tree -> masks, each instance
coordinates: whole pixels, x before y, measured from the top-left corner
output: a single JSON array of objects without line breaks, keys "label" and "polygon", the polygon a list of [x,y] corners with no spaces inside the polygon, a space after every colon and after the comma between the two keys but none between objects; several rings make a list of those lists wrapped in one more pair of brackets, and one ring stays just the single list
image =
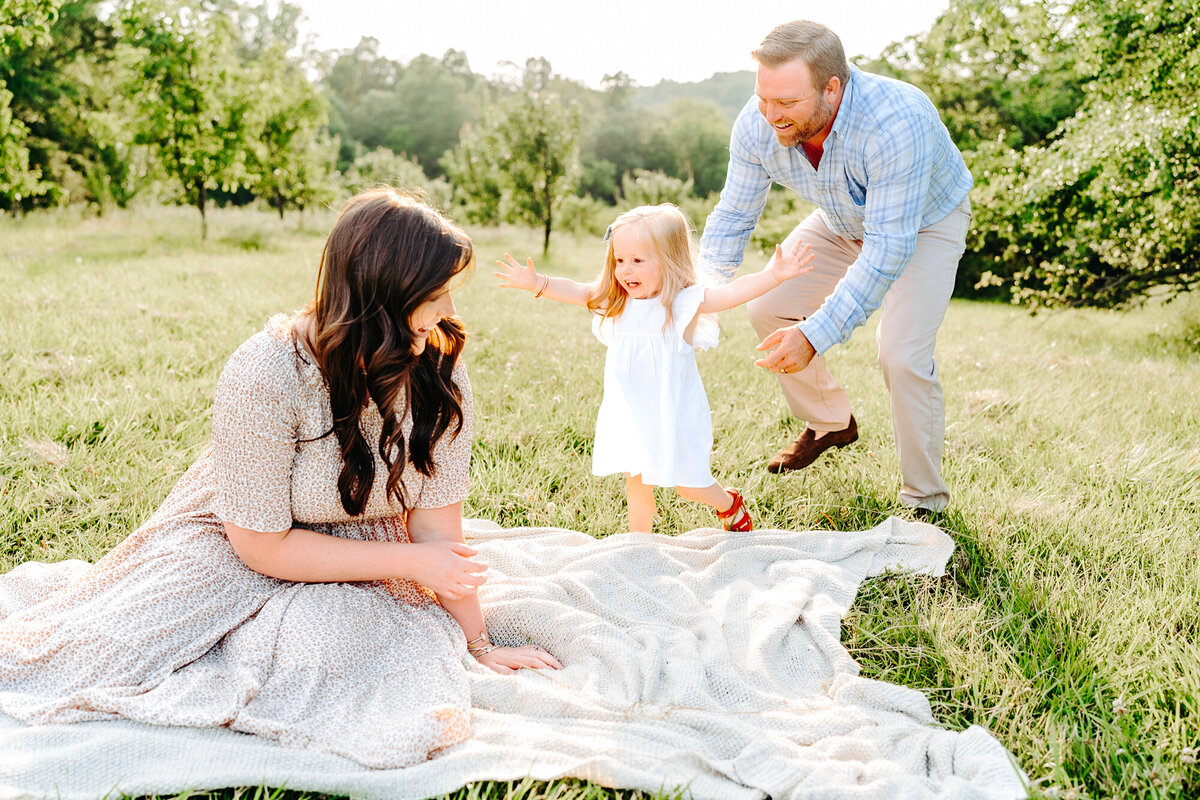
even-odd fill
[{"label": "tree", "polygon": [[352,50],[339,53],[325,71],[321,86],[331,103],[330,128],[342,138],[341,167],[346,168],[360,147],[370,150],[382,146],[417,159],[427,174],[436,176],[440,169],[439,160],[446,150],[454,146],[464,125],[477,121],[480,109],[487,105],[489,89],[485,81],[471,72],[465,53],[450,49],[439,59],[421,54],[405,65],[379,56],[377,40],[365,38]]},{"label": "tree", "polygon": [[638,206],[671,203],[680,206],[691,193],[693,186],[691,179],[684,181],[657,171],[639,170],[625,174],[622,179],[622,187],[623,205],[630,208]]},{"label": "tree", "polygon": [[220,11],[207,11],[194,4],[169,0],[135,0],[121,12],[127,38],[139,52],[129,90],[137,100],[137,142],[152,145],[165,173],[180,182],[185,197],[201,211],[203,239],[207,236],[206,204],[210,189],[236,186],[243,175],[245,157],[246,115],[252,101],[238,80],[240,72],[233,50],[235,41],[230,18]]},{"label": "tree", "polygon": [[579,123],[576,109],[560,106],[556,97],[537,93],[526,93],[518,96],[500,120],[498,131],[504,147],[502,154],[503,173],[512,216],[530,224],[541,224],[543,231],[543,253],[548,252],[554,214],[563,198],[573,192],[579,173],[578,151]]},{"label": "tree", "polygon": [[12,207],[28,208],[84,200],[102,208],[109,203],[125,204],[147,183],[146,160],[132,144],[133,134],[127,121],[133,116],[122,91],[127,65],[111,23],[100,18],[98,0],[66,0],[60,7],[46,39],[23,47],[0,60],[0,78],[12,93],[11,112],[28,129],[26,142],[30,159],[50,186],[45,192],[5,201]]},{"label": "tree", "polygon": [[462,130],[458,147],[446,152],[440,162],[441,167],[455,188],[456,202],[462,205],[466,217],[473,222],[483,224],[497,224],[501,219],[501,207],[505,192],[502,182],[502,176],[496,161],[502,149],[497,128],[494,124],[488,124],[489,118],[496,116],[494,111],[485,116],[484,124],[477,125],[465,124]]},{"label": "tree", "polygon": [[1014,301],[1032,305],[1113,306],[1137,303],[1152,292],[1167,298],[1200,286],[1200,124],[1193,110],[1200,87],[1200,29],[1193,23],[1200,8],[1196,0],[1077,0],[1072,10],[1077,16],[1075,46],[1089,80],[1080,110],[1064,122],[1048,143],[996,155],[976,200],[975,250],[985,268],[981,282],[1010,286]]},{"label": "tree", "polygon": [[444,179],[429,180],[417,160],[396,154],[387,148],[381,147],[358,156],[343,176],[343,188],[352,194],[381,185],[394,186],[403,190],[420,194],[437,207],[444,210],[449,207],[454,192]]},{"label": "tree", "polygon": [[[604,77],[602,84],[604,88],[598,109],[589,117],[581,136],[580,149],[581,172],[580,191],[610,203],[617,202],[622,176],[636,169],[650,168],[647,153],[654,118],[650,113],[632,108],[631,99],[635,90],[633,81],[626,73],[619,72]],[[662,164],[654,163],[652,167],[663,168]]]},{"label": "tree", "polygon": [[660,125],[662,143],[671,156],[674,174],[688,181],[689,191],[702,197],[724,186],[729,156],[728,148],[731,126],[715,103],[685,98],[672,102]]},{"label": "tree", "polygon": [[464,55],[451,50],[441,60],[425,55],[416,56],[400,72],[389,107],[397,128],[403,131],[403,141],[387,142],[394,151],[405,153],[418,161],[427,175],[438,175],[441,155],[456,143],[462,126],[477,119],[485,96],[478,91],[476,77],[469,72]]},{"label": "tree", "polygon": [[1087,78],[1078,62],[1079,52],[1075,42],[1078,21],[1065,0],[954,0],[928,32],[896,42],[884,50],[880,61],[867,65],[870,70],[899,77],[920,87],[929,95],[960,149],[973,150],[981,143],[999,141],[1014,149],[1046,141],[1062,121],[1073,115],[1083,100],[1083,86]]},{"label": "tree", "polygon": [[[27,144],[28,128],[18,119],[14,118],[10,104],[13,97],[4,80],[0,79],[0,199],[10,204],[30,195],[44,193],[52,186],[41,178],[40,169],[31,168]],[[0,0],[0,59],[6,59],[11,53],[34,44],[48,42],[51,24],[56,15],[57,3],[53,0]]]},{"label": "tree", "polygon": [[504,218],[540,226],[543,230],[543,253],[548,252],[555,213],[564,198],[573,192],[579,175],[579,117],[577,107],[564,105],[556,95],[537,88],[550,84],[549,64],[543,59],[530,59],[519,91],[489,109],[481,125],[465,129],[458,149],[447,156],[442,163],[449,176],[476,209],[491,207],[499,194],[499,212]]},{"label": "tree", "polygon": [[247,116],[247,148],[246,177],[255,195],[265,200],[282,218],[288,208],[303,209],[312,203],[333,198],[333,188],[329,177],[334,168],[337,143],[326,133],[328,102],[304,74],[302,60],[288,55],[297,46],[301,9],[285,0],[273,9],[267,4],[239,9],[238,29],[242,31],[241,56],[252,85],[254,101]]},{"label": "tree", "polygon": [[281,61],[277,53],[275,58],[260,60],[256,66],[260,71],[251,129],[256,135],[248,138],[247,177],[255,194],[276,210],[281,219],[288,208],[301,209],[330,195],[332,188],[327,181],[336,160],[336,143],[323,133],[328,119],[326,101],[298,69]]}]

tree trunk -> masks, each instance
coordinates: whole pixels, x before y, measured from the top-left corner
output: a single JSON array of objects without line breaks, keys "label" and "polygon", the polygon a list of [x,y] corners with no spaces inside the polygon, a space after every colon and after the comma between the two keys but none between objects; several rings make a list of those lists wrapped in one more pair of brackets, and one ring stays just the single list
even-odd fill
[{"label": "tree trunk", "polygon": [[197,204],[202,217],[202,240],[206,240],[207,234],[206,202],[207,198],[205,182],[201,179],[198,183],[198,199]]}]

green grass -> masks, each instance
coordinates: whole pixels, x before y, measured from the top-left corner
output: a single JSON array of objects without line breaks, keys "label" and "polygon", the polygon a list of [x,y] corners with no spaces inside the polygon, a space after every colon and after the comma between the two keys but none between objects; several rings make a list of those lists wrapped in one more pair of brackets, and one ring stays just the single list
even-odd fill
[{"label": "green grass", "polygon": [[[888,579],[867,583],[844,625],[845,641],[867,675],[924,690],[945,726],[985,725],[1016,755],[1041,797],[1185,798],[1200,795],[1200,382],[1200,296],[1125,312],[1065,311],[1031,316],[1010,306],[953,301],[941,331],[939,353],[948,422],[944,470],[955,497],[944,522],[959,547],[944,579]],[[328,213],[297,221],[246,211],[216,211],[207,243],[199,241],[199,220],[191,209],[159,209],[90,219],[68,212],[0,220],[0,571],[27,559],[97,558],[148,516],[207,442],[211,394],[224,359],[272,313],[296,309],[309,300]],[[590,451],[604,355],[583,311],[495,288],[490,263],[506,250],[520,257],[540,252],[539,233],[517,229],[475,230],[480,267],[455,300],[472,336],[467,349],[478,413],[469,513],[509,525],[556,525],[605,536],[625,522],[621,480],[590,477]],[[830,355],[829,365],[849,392],[862,430],[859,442],[797,474],[770,476],[763,469],[772,452],[799,432],[771,378],[752,366],[756,340],[742,310],[724,313],[722,345],[698,356],[714,417],[716,477],[744,489],[758,528],[861,530],[896,512],[899,477],[886,394],[875,359],[873,323]],[[589,278],[602,256],[599,240],[558,234],[540,270]],[[580,798],[617,795],[583,783],[480,784],[454,797]],[[657,531],[672,532],[712,524],[708,509],[661,494]],[[255,796],[251,788],[214,797]]]}]

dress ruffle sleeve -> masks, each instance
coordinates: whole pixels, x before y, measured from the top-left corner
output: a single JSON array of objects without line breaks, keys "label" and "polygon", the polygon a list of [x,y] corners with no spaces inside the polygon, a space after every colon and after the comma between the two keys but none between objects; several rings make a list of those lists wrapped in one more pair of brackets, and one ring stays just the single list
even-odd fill
[{"label": "dress ruffle sleeve", "polygon": [[613,317],[606,317],[597,312],[593,312],[592,317],[592,331],[598,340],[606,346],[611,344],[615,335],[615,325],[616,319]]},{"label": "dress ruffle sleeve", "polygon": [[444,507],[462,501],[467,497],[469,489],[469,465],[473,441],[474,421],[473,393],[465,365],[460,358],[452,373],[452,380],[461,391],[462,429],[455,434],[452,425],[434,446],[433,457],[435,469],[433,476],[426,477],[413,507],[427,509]]},{"label": "dress ruffle sleeve", "polygon": [[[676,296],[672,309],[672,323],[676,334],[681,340],[687,327],[696,316],[699,306],[704,301],[706,286],[699,284],[695,284],[680,291]],[[691,346],[698,351],[716,346],[719,339],[719,326],[716,313],[700,314],[694,331]]]},{"label": "dress ruffle sleeve", "polygon": [[291,474],[297,446],[298,416],[293,401],[299,379],[293,355],[286,351],[287,345],[261,332],[245,342],[228,361],[219,379],[212,414],[212,451],[216,497],[215,511],[222,521],[260,532],[276,532],[291,529],[293,521],[291,507]]}]

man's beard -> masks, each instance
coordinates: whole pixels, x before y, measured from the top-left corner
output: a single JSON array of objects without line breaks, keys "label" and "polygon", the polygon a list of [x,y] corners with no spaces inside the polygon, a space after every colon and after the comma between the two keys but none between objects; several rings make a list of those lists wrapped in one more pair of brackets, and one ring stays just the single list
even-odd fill
[{"label": "man's beard", "polygon": [[785,147],[795,147],[804,141],[808,141],[822,132],[828,124],[833,115],[833,111],[823,94],[818,96],[813,114],[804,123],[792,119],[792,127],[784,131],[775,130],[778,142]]}]

